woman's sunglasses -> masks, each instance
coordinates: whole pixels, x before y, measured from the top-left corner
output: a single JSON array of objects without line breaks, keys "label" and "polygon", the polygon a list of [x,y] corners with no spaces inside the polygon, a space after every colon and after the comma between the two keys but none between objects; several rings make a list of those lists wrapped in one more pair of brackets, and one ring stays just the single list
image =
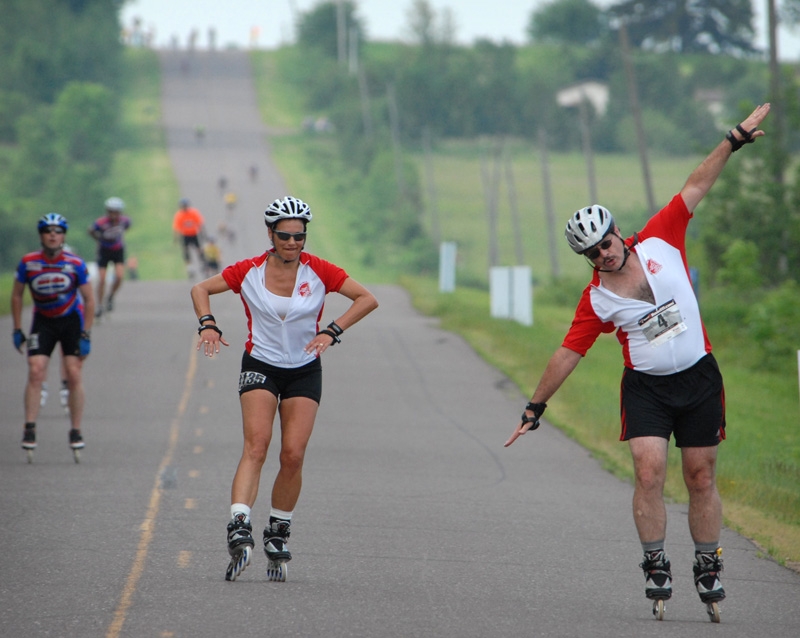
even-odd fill
[{"label": "woman's sunglasses", "polygon": [[305,241],[307,233],[306,232],[294,233],[290,233],[288,232],[275,230],[273,231],[274,235],[278,237],[282,241],[288,241],[293,238],[297,242]]},{"label": "woman's sunglasses", "polygon": [[593,261],[600,256],[600,250],[607,250],[611,247],[612,243],[612,237],[603,241],[594,248],[584,254],[589,260]]}]

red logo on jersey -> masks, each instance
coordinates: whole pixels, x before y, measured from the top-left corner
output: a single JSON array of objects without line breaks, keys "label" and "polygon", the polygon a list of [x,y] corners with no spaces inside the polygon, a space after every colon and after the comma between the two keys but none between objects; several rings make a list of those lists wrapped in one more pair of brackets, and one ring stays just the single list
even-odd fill
[{"label": "red logo on jersey", "polygon": [[652,259],[648,259],[647,263],[647,267],[649,272],[654,275],[658,273],[662,269],[662,265]]},{"label": "red logo on jersey", "polygon": [[311,294],[311,290],[310,286],[308,282],[304,282],[299,285],[298,289],[298,293],[302,298]]}]

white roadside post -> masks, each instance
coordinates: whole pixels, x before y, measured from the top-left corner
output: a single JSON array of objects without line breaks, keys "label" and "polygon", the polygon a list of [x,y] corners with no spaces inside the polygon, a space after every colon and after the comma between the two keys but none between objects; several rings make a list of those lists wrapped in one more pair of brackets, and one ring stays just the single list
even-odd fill
[{"label": "white roadside post", "polygon": [[456,283],[456,268],[457,246],[456,242],[441,242],[439,253],[439,292],[454,292]]}]

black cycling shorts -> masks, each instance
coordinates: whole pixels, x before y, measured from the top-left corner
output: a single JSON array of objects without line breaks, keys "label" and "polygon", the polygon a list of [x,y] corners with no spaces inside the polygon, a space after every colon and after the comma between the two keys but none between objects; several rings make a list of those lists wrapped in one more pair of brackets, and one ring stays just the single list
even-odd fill
[{"label": "black cycling shorts", "polygon": [[307,397],[320,404],[322,387],[322,371],[320,358],[298,368],[283,368],[270,365],[251,356],[246,351],[242,358],[242,363],[239,381],[239,392],[240,396],[246,392],[257,389],[265,389],[272,393],[281,400],[296,397]]},{"label": "black cycling shorts", "polygon": [[667,439],[674,433],[677,447],[704,447],[718,445],[725,437],[725,401],[723,381],[716,360],[710,353],[689,369],[670,375],[660,376],[643,373],[628,368],[624,370],[621,385],[621,414],[622,428],[620,440],[625,441],[635,437],[658,436]]},{"label": "black cycling shorts", "polygon": [[60,342],[63,355],[68,355],[80,356],[80,337],[82,330],[82,323],[80,315],[75,311],[64,317],[52,318],[44,317],[38,313],[34,313],[30,336],[27,342],[27,350],[28,356],[41,355],[51,356],[56,344]]},{"label": "black cycling shorts", "polygon": [[109,263],[124,263],[125,260],[124,255],[124,248],[116,249],[111,249],[100,247],[98,251],[97,264],[99,268],[106,268]]}]

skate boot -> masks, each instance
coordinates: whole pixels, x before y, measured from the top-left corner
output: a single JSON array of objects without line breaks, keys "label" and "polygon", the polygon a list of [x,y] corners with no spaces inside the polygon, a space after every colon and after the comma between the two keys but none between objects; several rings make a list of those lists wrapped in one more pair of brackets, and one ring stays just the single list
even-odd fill
[{"label": "skate boot", "polygon": [[85,446],[81,432],[76,429],[71,429],[69,433],[69,445],[73,452],[74,459],[76,463],[80,463],[80,452]]},{"label": "skate boot", "polygon": [[251,562],[252,550],[254,546],[254,540],[252,536],[252,525],[247,519],[246,515],[242,513],[237,513],[227,526],[228,551],[231,557],[230,562],[227,568],[225,577],[226,581],[235,581]]},{"label": "skate boot", "polygon": [[287,574],[287,568],[286,564],[292,557],[286,546],[286,543],[290,535],[290,521],[270,517],[270,524],[264,529],[263,536],[264,549],[268,559],[267,576],[269,581],[285,582]]},{"label": "skate boot", "polygon": [[43,383],[40,396],[40,407],[44,407],[47,401],[49,395],[47,383]]},{"label": "skate boot", "polygon": [[114,308],[114,305],[113,296],[109,296],[106,302],[106,307],[105,305],[106,312],[112,312]]},{"label": "skate boot", "polygon": [[718,603],[725,598],[725,592],[721,584],[719,577],[723,568],[721,556],[723,548],[719,548],[714,552],[696,552],[693,569],[695,584],[701,600],[706,606],[710,620],[715,623],[719,623],[721,619]]},{"label": "skate boot", "polygon": [[69,390],[66,381],[63,381],[61,389],[59,391],[59,395],[60,403],[67,413],[69,412],[68,401],[69,403]]},{"label": "skate boot", "polygon": [[663,549],[645,553],[643,562],[639,565],[643,570],[646,581],[645,592],[647,598],[653,600],[653,614],[657,620],[663,620],[665,611],[665,601],[672,597],[672,581],[670,561]]},{"label": "skate boot", "polygon": [[33,462],[33,453],[37,446],[36,438],[35,425],[31,424],[26,424],[24,430],[21,446],[27,453],[28,464]]}]

